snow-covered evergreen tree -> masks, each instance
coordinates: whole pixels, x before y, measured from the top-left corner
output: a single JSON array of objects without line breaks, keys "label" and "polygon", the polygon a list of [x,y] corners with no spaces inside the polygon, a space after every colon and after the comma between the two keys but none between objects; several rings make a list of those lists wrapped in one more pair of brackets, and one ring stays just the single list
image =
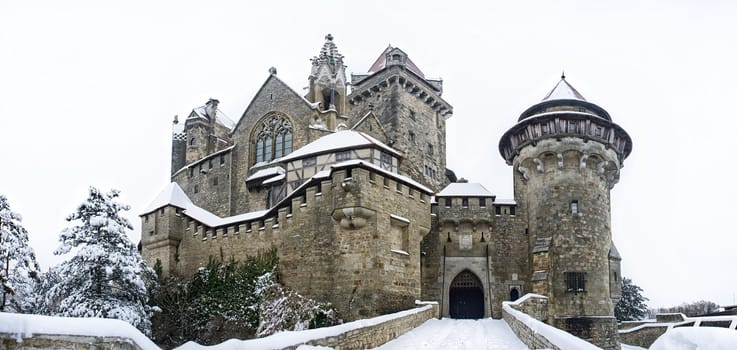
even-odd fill
[{"label": "snow-covered evergreen tree", "polygon": [[0,195],[0,283],[2,287],[0,298],[0,312],[30,313],[34,312],[33,291],[38,281],[38,274],[40,270],[33,250],[29,244],[27,231],[21,224],[22,216],[11,210],[7,199],[4,195]]},{"label": "snow-covered evergreen tree", "polygon": [[614,310],[615,316],[618,321],[633,321],[642,319],[648,312],[647,306],[645,303],[648,299],[642,296],[642,288],[634,284],[631,279],[624,277],[622,279],[622,293],[620,301],[616,305]]},{"label": "snow-covered evergreen tree", "polygon": [[45,305],[51,314],[60,316],[113,318],[127,321],[149,336],[151,329],[151,315],[154,308],[148,305],[147,284],[155,280],[155,273],[151,268],[146,266],[136,247],[126,234],[132,227],[128,220],[120,216],[120,210],[130,210],[128,206],[115,202],[120,192],[114,189],[106,194],[91,186],[87,200],[80,205],[76,212],[67,217],[67,221],[79,223],[77,225],[64,229],[60,236],[61,245],[55,250],[54,254],[65,254],[75,249],[76,255],[68,261],[62,263],[50,271],[61,277],[58,282],[49,286],[45,298]]}]

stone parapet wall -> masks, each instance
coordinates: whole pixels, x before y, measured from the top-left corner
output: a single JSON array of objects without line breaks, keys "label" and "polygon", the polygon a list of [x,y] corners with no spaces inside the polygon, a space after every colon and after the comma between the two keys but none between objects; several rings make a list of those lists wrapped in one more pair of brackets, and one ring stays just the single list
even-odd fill
[{"label": "stone parapet wall", "polygon": [[19,341],[11,335],[0,333],[0,349],[9,350],[42,349],[64,349],[87,350],[140,350],[143,349],[128,339],[115,337],[72,336],[66,335],[33,335],[29,337],[24,337]]},{"label": "stone parapet wall", "polygon": [[[346,350],[374,348],[382,345],[421,325],[428,320],[439,317],[439,310],[437,302],[416,302],[419,307],[369,319],[364,319],[335,326],[295,332],[290,331],[278,333],[268,337],[241,341],[233,340],[227,341],[232,348],[254,349],[272,349],[293,350],[304,344],[308,345],[328,347],[337,350]],[[197,350],[206,348],[195,343],[190,342],[177,349],[180,350]]]},{"label": "stone parapet wall", "polygon": [[514,302],[503,302],[503,318],[508,325],[521,341],[531,349],[576,350],[592,350],[600,348],[586,341],[547,324],[534,317],[543,317],[547,318],[547,297],[540,295],[532,294],[528,294]]}]

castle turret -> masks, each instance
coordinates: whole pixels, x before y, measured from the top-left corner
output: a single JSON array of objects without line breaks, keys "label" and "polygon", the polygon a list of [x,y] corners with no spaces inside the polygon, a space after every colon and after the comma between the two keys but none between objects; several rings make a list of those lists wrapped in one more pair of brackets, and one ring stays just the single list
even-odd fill
[{"label": "castle turret", "polygon": [[610,190],[617,183],[624,159],[631,153],[632,142],[627,133],[615,123],[604,109],[588,101],[562,77],[558,83],[543,100],[524,111],[516,124],[501,137],[499,149],[506,162],[514,168],[515,198],[518,204],[518,214],[527,218],[533,292],[549,296],[549,315],[548,322],[607,349],[618,349],[612,297],[618,295],[617,291],[612,291],[610,261],[610,252],[616,252],[612,245],[610,217]]}]

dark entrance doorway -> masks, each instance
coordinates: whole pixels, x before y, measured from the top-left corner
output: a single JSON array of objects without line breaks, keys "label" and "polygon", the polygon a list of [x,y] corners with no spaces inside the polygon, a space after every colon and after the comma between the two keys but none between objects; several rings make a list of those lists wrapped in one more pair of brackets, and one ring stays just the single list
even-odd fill
[{"label": "dark entrance doorway", "polygon": [[449,293],[449,312],[451,318],[462,319],[476,319],[483,318],[484,314],[484,300],[483,287],[478,277],[470,271],[466,270],[457,275],[451,283]]}]

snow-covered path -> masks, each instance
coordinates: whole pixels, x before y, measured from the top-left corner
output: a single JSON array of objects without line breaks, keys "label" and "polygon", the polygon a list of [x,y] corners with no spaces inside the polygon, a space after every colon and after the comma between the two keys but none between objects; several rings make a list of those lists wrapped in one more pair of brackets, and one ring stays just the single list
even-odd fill
[{"label": "snow-covered path", "polygon": [[476,320],[436,319],[431,319],[420,326],[406,333],[398,338],[375,349],[385,350],[406,349],[433,349],[448,350],[452,349],[497,350],[528,350],[529,348],[521,342],[503,320],[485,319]]}]

